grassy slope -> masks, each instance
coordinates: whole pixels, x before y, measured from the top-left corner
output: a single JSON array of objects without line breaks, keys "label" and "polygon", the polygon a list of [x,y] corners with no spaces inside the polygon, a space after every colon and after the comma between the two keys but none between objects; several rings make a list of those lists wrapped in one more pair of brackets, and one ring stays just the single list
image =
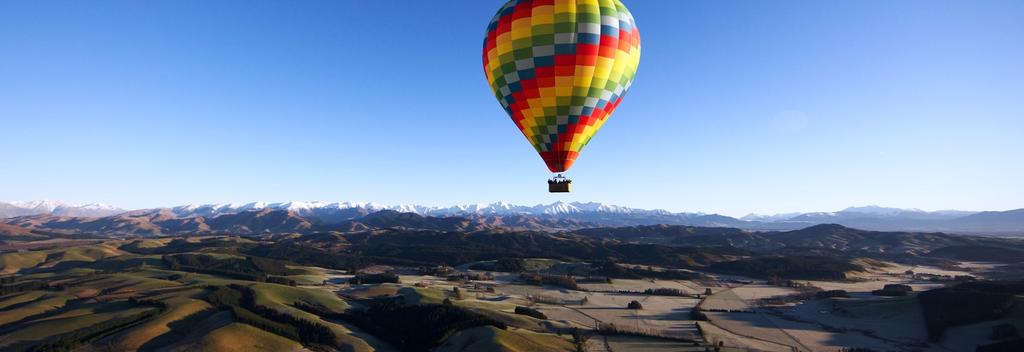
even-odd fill
[{"label": "grassy slope", "polygon": [[57,314],[43,316],[30,322],[24,322],[15,330],[10,333],[0,337],[0,349],[20,343],[29,343],[91,326],[98,323],[112,319],[125,317],[157,308],[145,307],[134,307],[129,302],[122,302],[90,304],[83,307],[61,312]]},{"label": "grassy slope", "polygon": [[9,307],[27,302],[33,301],[42,297],[47,293],[44,291],[30,291],[6,296],[0,299],[0,310],[6,309]]},{"label": "grassy slope", "polygon": [[398,294],[404,296],[407,304],[441,304],[446,297],[447,299],[447,293],[439,289],[434,288],[414,287],[404,287],[398,290]]},{"label": "grassy slope", "polygon": [[273,284],[259,283],[250,285],[256,292],[256,301],[257,305],[268,307],[298,317],[322,324],[328,327],[337,335],[339,343],[347,346],[354,351],[371,351],[387,349],[385,345],[375,338],[354,331],[349,327],[340,323],[323,320],[318,316],[293,307],[295,302],[304,302],[308,304],[320,305],[336,312],[341,312],[348,309],[348,304],[333,293],[316,289],[302,288]]},{"label": "grassy slope", "polygon": [[253,287],[257,294],[257,303],[297,317],[321,323],[330,328],[338,335],[340,343],[350,346],[352,351],[367,351],[380,350],[383,344],[371,336],[360,334],[340,324],[325,321],[315,315],[309,313],[293,307],[294,302],[300,301],[312,304],[319,304],[338,312],[344,311],[349,305],[331,292],[316,289],[296,287],[223,278],[207,274],[183,273],[160,269],[148,269],[134,274],[134,275],[157,277],[177,273],[185,275],[182,281],[189,285],[194,284],[215,286],[220,285],[239,284]]},{"label": "grassy slope", "polygon": [[113,338],[115,345],[126,350],[136,350],[148,342],[172,331],[171,325],[191,315],[214,307],[199,298],[204,290],[197,288],[149,298],[168,303],[168,309],[160,315],[126,331]]},{"label": "grassy slope", "polygon": [[24,269],[40,267],[52,267],[60,263],[69,261],[92,262],[109,258],[125,255],[126,253],[117,249],[116,243],[105,243],[99,244],[61,248],[48,250],[8,253],[0,255],[0,273],[14,273]]},{"label": "grassy slope", "polygon": [[[197,323],[186,320],[188,326],[183,328],[180,323],[185,319],[212,308],[201,297],[207,292],[198,288],[186,289],[190,285],[216,285],[239,284],[250,286],[257,292],[257,304],[329,326],[338,336],[345,350],[362,351],[391,350],[390,346],[341,322],[328,321],[294,307],[296,302],[319,305],[336,312],[348,310],[348,304],[332,292],[313,287],[297,287],[228,279],[211,275],[183,273],[164,269],[152,263],[138,271],[140,259],[152,259],[158,262],[159,256],[136,255],[119,250],[113,241],[101,244],[2,255],[4,268],[37,268],[38,272],[29,276],[48,279],[67,285],[65,292],[32,292],[0,297],[0,325],[17,321],[26,316],[39,315],[31,321],[22,322],[18,329],[0,337],[0,346],[29,342],[78,329],[110,319],[137,313],[150,308],[133,306],[125,301],[129,295],[164,301],[170,307],[167,311],[125,331],[101,339],[94,346],[106,345],[131,350],[164,346],[176,343],[178,348],[197,348],[203,350],[292,350],[302,348],[298,343],[251,326],[231,321],[229,313],[226,321],[219,315],[221,323],[197,327]],[[500,331],[490,333],[495,345],[510,351],[539,349],[522,347],[540,342],[546,346],[571,346],[567,340],[550,335],[532,333],[512,328],[518,332]],[[449,293],[439,289],[405,287],[400,292],[411,304],[440,303]],[[85,275],[89,270],[72,267],[57,270],[47,269],[64,262],[97,262],[112,262],[110,270],[133,269],[112,274]],[[490,310],[512,310],[506,302],[484,302],[470,298],[457,304]],[[298,276],[311,282],[318,281],[323,273],[317,268],[295,268],[305,270]],[[495,312],[516,321],[511,325],[537,325],[529,318]],[[79,300],[72,308],[55,311],[77,295],[89,300]],[[166,280],[170,274],[183,274],[183,278],[177,281]],[[144,247],[162,247],[162,241],[152,241]],[[118,263],[136,263],[129,266]],[[231,254],[214,254],[227,257]]]},{"label": "grassy slope", "polygon": [[13,309],[6,309],[0,312],[0,326],[2,326],[19,320],[25,317],[34,315],[54,310],[64,306],[66,302],[75,297],[65,294],[46,293],[45,295],[34,301],[31,304],[23,305]]},{"label": "grassy slope", "polygon": [[297,351],[302,349],[301,344],[291,340],[259,329],[246,324],[232,323],[216,329],[203,336],[191,348],[186,350],[230,352],[275,351]]},{"label": "grassy slope", "polygon": [[343,289],[342,292],[348,297],[359,299],[367,299],[382,296],[390,296],[398,294],[400,286],[393,284],[381,284],[377,285],[356,285]]},{"label": "grassy slope", "polygon": [[43,251],[33,251],[29,252],[19,252],[7,253],[0,255],[0,274],[15,273],[22,269],[34,267],[44,262],[47,256],[47,253]]},{"label": "grassy slope", "polygon": [[521,352],[574,351],[573,344],[567,339],[551,334],[540,334],[524,330],[515,329],[503,330],[490,326],[483,326],[462,331],[454,335],[443,345],[438,348],[438,352],[498,351],[507,352]]},{"label": "grassy slope", "polygon": [[61,257],[60,261],[82,261],[91,262],[127,254],[111,244],[98,244],[94,245],[75,247],[71,247],[52,252],[55,253],[59,253]]},{"label": "grassy slope", "polygon": [[275,307],[281,305],[290,306],[296,302],[304,302],[310,304],[318,304],[336,312],[341,312],[348,308],[347,303],[332,293],[324,290],[294,287],[282,285],[265,283],[258,283],[250,285],[256,292],[256,304],[270,307]]},{"label": "grassy slope", "polygon": [[147,249],[164,247],[168,243],[172,240],[169,239],[144,239],[142,240],[132,241],[137,243],[138,248],[147,248]]},{"label": "grassy slope", "polygon": [[102,291],[107,294],[128,293],[133,293],[146,291],[155,289],[181,286],[180,283],[168,280],[156,279],[133,273],[118,273],[116,274],[104,275],[97,280],[92,280],[68,289],[69,291],[73,290],[92,289]]}]

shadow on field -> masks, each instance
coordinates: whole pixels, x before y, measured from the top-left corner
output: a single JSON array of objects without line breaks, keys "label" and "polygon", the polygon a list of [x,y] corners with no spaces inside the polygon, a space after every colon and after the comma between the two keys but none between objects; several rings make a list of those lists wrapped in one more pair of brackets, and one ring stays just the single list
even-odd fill
[{"label": "shadow on field", "polygon": [[141,351],[149,351],[183,341],[188,334],[201,325],[200,323],[206,320],[218,312],[218,310],[212,308],[208,308],[201,311],[194,313],[174,322],[168,324],[170,331],[155,337],[142,345],[139,349]]}]

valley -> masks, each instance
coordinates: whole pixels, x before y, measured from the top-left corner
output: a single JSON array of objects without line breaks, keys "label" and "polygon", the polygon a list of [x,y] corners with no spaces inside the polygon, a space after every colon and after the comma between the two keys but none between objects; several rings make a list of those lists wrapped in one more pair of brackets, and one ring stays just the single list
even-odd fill
[{"label": "valley", "polygon": [[[262,211],[241,215],[248,224],[274,224],[270,230],[243,236],[205,233],[151,236],[32,231],[5,234],[0,263],[4,275],[0,303],[0,349],[20,351],[67,349],[86,351],[290,350],[401,351],[702,351],[706,350],[823,351],[854,347],[877,351],[962,350],[995,343],[1019,343],[1020,337],[991,335],[999,329],[1024,328],[1020,285],[987,279],[1020,279],[1022,274],[1012,264],[1024,243],[1014,239],[911,232],[873,232],[826,224],[789,232],[754,232],[738,229],[659,225],[542,231],[497,227],[466,227],[474,220],[454,217],[439,218],[393,212],[370,213],[328,232],[321,228],[303,230],[288,215]],[[936,321],[924,312],[933,308],[917,298],[926,293],[939,299],[949,294],[1002,307],[988,314]]]}]

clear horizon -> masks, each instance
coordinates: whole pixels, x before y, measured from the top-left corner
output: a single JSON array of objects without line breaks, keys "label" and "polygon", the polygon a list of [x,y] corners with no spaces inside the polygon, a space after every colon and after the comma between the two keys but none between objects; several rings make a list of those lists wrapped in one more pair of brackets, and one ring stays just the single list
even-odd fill
[{"label": "clear horizon", "polygon": [[646,209],[742,215],[839,210],[864,205],[933,210],[952,209],[982,211],[1024,208],[1024,137],[1024,2],[887,1],[754,3],[735,1],[663,2],[626,0],[642,34],[643,54],[634,88],[567,175],[574,179],[574,194],[552,195],[546,192],[547,169],[492,96],[481,69],[480,47],[486,25],[503,0],[466,0],[443,4],[339,1],[283,2],[107,2],[102,5],[69,1],[0,3],[0,145],[6,158],[0,176],[0,200],[54,199],[70,203],[101,203],[131,209],[198,203],[246,203],[258,200],[332,199],[435,206],[503,202],[525,205],[589,201]]}]

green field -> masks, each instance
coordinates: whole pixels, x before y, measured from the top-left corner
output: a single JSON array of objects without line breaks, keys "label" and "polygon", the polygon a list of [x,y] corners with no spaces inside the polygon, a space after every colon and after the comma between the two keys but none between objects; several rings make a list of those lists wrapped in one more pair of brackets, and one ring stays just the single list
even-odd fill
[{"label": "green field", "polygon": [[[574,351],[569,323],[514,314],[516,304],[525,304],[525,299],[486,299],[495,295],[464,288],[462,299],[456,298],[451,286],[458,283],[441,281],[426,285],[392,284],[348,285],[344,283],[321,284],[338,270],[304,266],[274,258],[253,257],[238,248],[254,242],[248,239],[207,237],[199,239],[155,239],[120,241],[0,254],[5,276],[5,295],[0,296],[0,350],[21,351],[46,343],[47,349],[89,350],[250,351],[340,350],[360,352],[393,351],[404,342],[353,317],[376,303],[399,297],[402,307],[434,309],[447,301],[453,305],[440,316],[410,316],[425,322],[415,323],[391,316],[392,322],[410,323],[417,328],[442,328],[441,340],[430,340],[431,347],[439,351]],[[552,270],[569,264],[551,260],[529,259],[525,265],[535,270]],[[445,321],[443,315],[466,321],[484,319],[461,327],[458,321]]]}]

